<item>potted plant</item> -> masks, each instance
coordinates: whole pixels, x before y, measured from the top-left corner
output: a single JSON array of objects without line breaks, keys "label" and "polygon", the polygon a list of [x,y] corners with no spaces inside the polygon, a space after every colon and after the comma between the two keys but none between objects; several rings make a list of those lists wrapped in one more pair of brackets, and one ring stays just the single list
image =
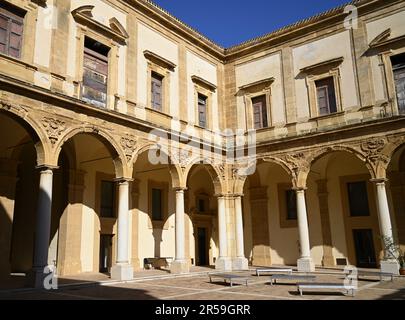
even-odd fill
[{"label": "potted plant", "polygon": [[385,259],[393,259],[397,261],[399,265],[399,271],[400,275],[405,275],[405,251],[400,248],[402,247],[391,238],[389,237],[384,237],[383,239],[384,247],[384,251]]}]

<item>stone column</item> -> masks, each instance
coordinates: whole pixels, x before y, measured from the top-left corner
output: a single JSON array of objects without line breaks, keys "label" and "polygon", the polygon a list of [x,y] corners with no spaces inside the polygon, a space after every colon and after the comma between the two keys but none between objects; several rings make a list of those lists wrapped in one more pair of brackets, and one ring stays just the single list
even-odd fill
[{"label": "stone column", "polygon": [[46,270],[48,263],[48,258],[50,234],[51,220],[52,197],[53,179],[53,173],[52,168],[44,167],[41,168],[39,185],[38,202],[35,231],[34,254],[33,268],[30,275],[28,277],[29,284],[35,286],[35,288],[44,288],[44,278],[50,275],[50,269]]},{"label": "stone column", "polygon": [[111,272],[111,278],[115,280],[125,281],[133,279],[133,267],[129,264],[128,250],[129,236],[128,238],[129,228],[129,180],[121,180],[117,182],[119,187],[118,204],[118,217],[117,240],[117,253],[116,264],[112,267]]},{"label": "stone column", "polygon": [[236,249],[237,257],[233,259],[233,270],[248,270],[248,261],[245,256],[244,251],[244,235],[243,224],[242,201],[242,196],[236,196],[234,200],[235,202],[235,208],[236,240]]},{"label": "stone column", "polygon": [[308,223],[306,206],[305,197],[305,189],[296,189],[297,201],[297,213],[298,223],[299,239],[301,251],[301,256],[297,263],[298,271],[303,272],[311,272],[315,270],[315,267],[310,254],[310,244]]},{"label": "stone column", "polygon": [[[380,234],[382,238],[383,246],[384,249],[384,239],[388,239],[393,240],[393,234],[390,214],[387,195],[386,190],[386,180],[382,179],[374,180],[376,185],[377,193],[377,200],[378,214],[380,229]],[[380,261],[381,269],[382,272],[393,273],[391,274],[399,275],[399,266],[396,260],[390,257],[387,257],[385,252],[384,260]]]},{"label": "stone column", "polygon": [[232,270],[232,261],[228,254],[227,234],[226,211],[226,198],[223,196],[218,196],[218,227],[219,249],[219,256],[216,262],[216,269],[223,270]]},{"label": "stone column", "polygon": [[189,265],[185,258],[185,223],[184,200],[184,189],[176,189],[176,202],[175,225],[175,261],[172,263],[170,268],[172,273],[180,274],[189,272]]}]

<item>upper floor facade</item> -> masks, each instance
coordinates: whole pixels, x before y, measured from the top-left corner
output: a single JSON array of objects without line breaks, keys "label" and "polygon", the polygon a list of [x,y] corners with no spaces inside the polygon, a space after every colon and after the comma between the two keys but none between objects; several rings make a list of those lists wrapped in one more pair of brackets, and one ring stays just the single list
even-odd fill
[{"label": "upper floor facade", "polygon": [[343,6],[234,47],[222,48],[148,0],[1,0],[0,5],[0,83],[46,94],[51,99],[66,99],[70,104],[102,111],[156,128],[185,132],[211,140],[226,129],[247,131],[255,128],[258,144],[283,139],[344,128],[405,114],[405,0],[357,0],[350,6]]}]

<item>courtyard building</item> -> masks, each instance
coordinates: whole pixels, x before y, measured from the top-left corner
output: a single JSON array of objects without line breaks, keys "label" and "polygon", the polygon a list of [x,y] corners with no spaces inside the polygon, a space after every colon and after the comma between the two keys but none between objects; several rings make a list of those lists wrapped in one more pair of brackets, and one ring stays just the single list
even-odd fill
[{"label": "courtyard building", "polygon": [[0,281],[6,281],[14,274],[24,274],[28,284],[41,287],[50,265],[59,277],[90,273],[107,273],[116,280],[130,280],[137,270],[168,263],[172,273],[189,273],[191,266],[210,266],[220,270],[245,270],[252,266],[292,265],[307,273],[318,267],[335,268],[351,265],[398,273],[398,264],[384,249],[384,239],[393,239],[405,248],[405,0],[359,0],[230,48],[223,48],[149,0],[5,0],[0,5]]}]

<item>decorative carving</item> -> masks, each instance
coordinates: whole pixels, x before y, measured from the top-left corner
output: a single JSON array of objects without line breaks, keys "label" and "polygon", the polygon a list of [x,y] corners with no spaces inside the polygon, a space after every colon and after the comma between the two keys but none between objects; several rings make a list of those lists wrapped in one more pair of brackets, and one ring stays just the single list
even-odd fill
[{"label": "decorative carving", "polygon": [[122,137],[120,142],[122,147],[123,147],[128,163],[129,162],[131,161],[136,150],[137,142],[137,138],[134,136],[130,134],[127,134],[123,137]]},{"label": "decorative carving", "polygon": [[66,123],[60,120],[46,117],[42,119],[42,123],[48,135],[49,140],[50,140],[52,145],[55,145],[64,131],[66,130]]},{"label": "decorative carving", "polygon": [[380,161],[387,162],[388,164],[389,160],[386,156],[381,153],[384,148],[386,144],[386,143],[385,139],[379,138],[375,139],[373,139],[366,141],[361,144],[361,149],[365,154],[366,157],[368,161],[374,164]]},{"label": "decorative carving", "polygon": [[9,110],[13,107],[12,106],[9,102],[4,101],[0,101],[0,108],[7,109],[5,110]]},{"label": "decorative carving", "polygon": [[171,157],[173,164],[179,165],[182,169],[185,169],[190,162],[192,153],[191,150],[179,149],[172,153]]}]

